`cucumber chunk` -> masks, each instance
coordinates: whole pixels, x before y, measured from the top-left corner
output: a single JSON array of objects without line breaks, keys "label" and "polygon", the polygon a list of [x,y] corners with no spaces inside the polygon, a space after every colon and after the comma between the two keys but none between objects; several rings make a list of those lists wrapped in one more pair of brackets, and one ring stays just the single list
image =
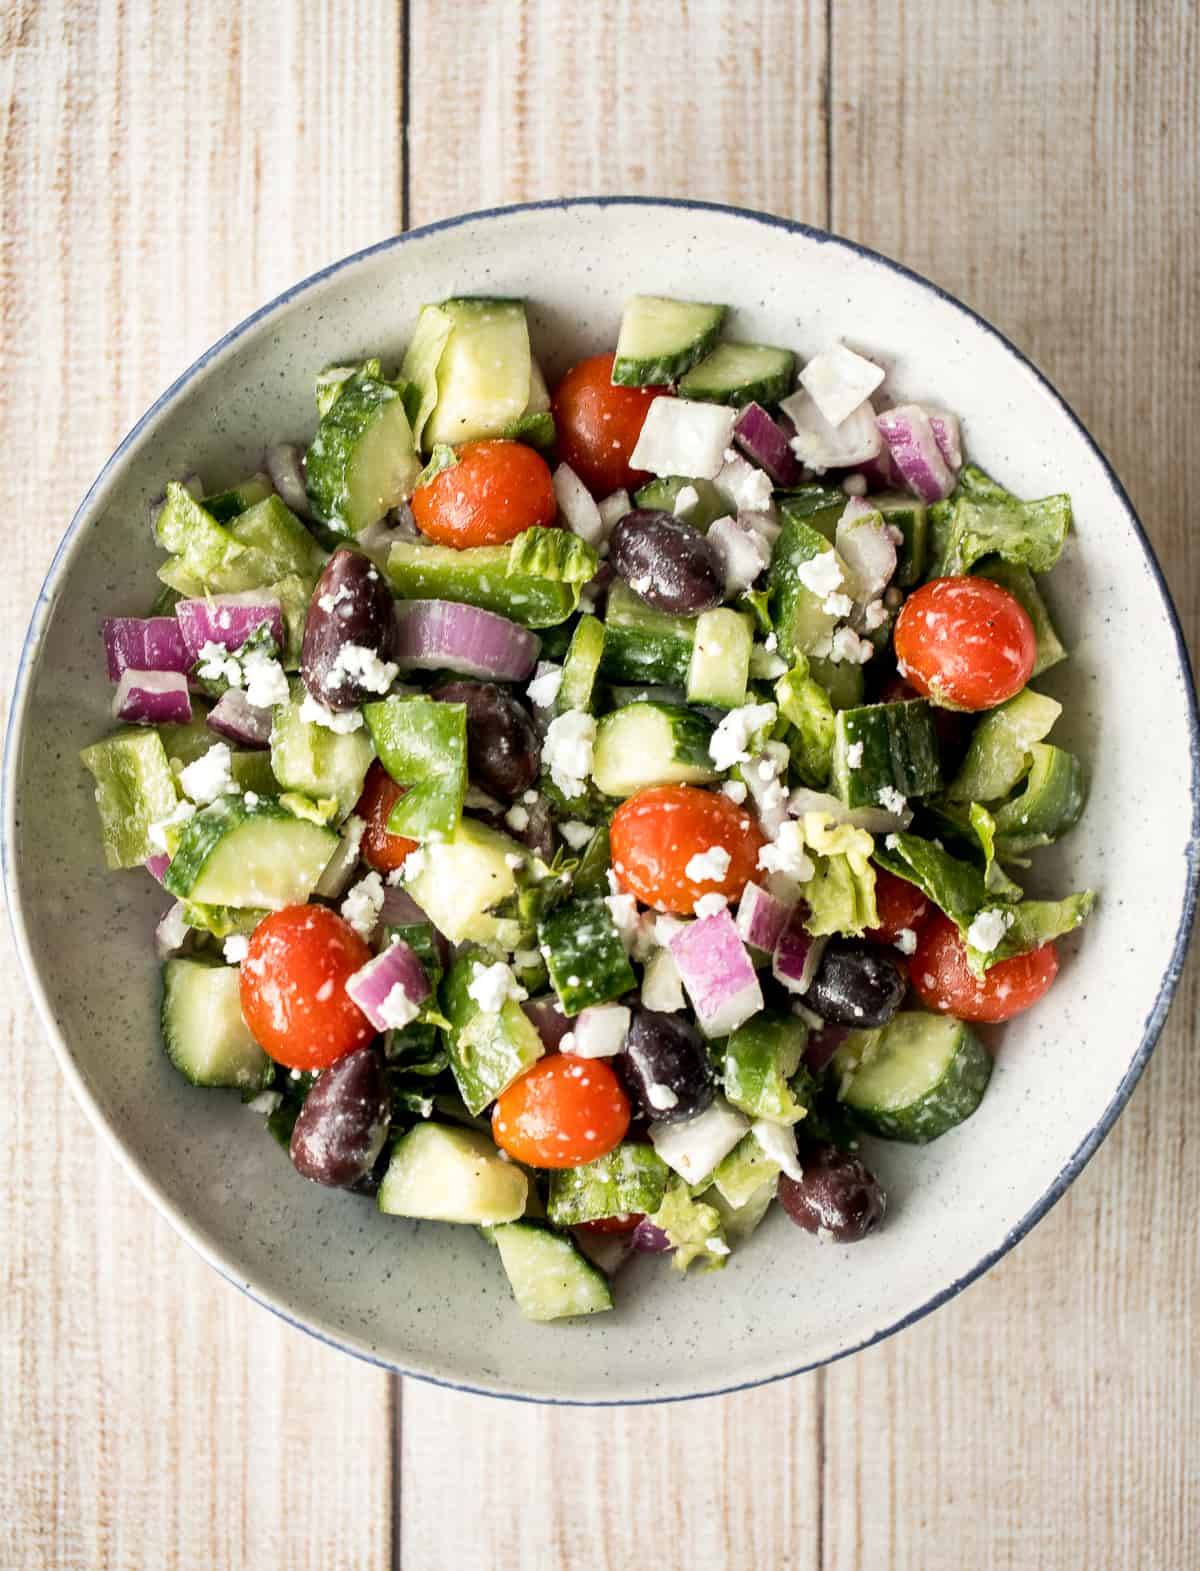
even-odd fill
[{"label": "cucumber chunk", "polygon": [[689,703],[732,709],[745,703],[753,640],[753,622],[745,613],[722,607],[704,612],[698,617],[688,675],[686,696]]},{"label": "cucumber chunk", "polygon": [[95,781],[95,796],[101,824],[101,843],[107,866],[111,869],[136,867],[162,848],[150,839],[151,825],[170,816],[177,804],[178,795],[163,741],[155,730],[147,729],[119,733],[81,751],[80,759]]},{"label": "cucumber chunk", "polygon": [[494,611],[530,628],[556,627],[576,610],[584,584],[594,576],[599,562],[595,552],[577,537],[558,529],[531,528],[506,545],[457,548],[404,542],[392,544],[385,569],[393,590],[403,599],[433,598],[455,600]]},{"label": "cucumber chunk", "polygon": [[1031,745],[1032,766],[1020,793],[993,811],[996,855],[1003,858],[1021,856],[1034,849],[1051,843],[1074,826],[1082,814],[1086,794],[1084,773],[1080,762],[1073,754],[1054,746],[1039,742]]},{"label": "cucumber chunk", "polygon": [[1026,688],[1011,699],[986,713],[977,725],[959,772],[948,788],[947,794],[952,801],[986,803],[1000,800],[1011,791],[1028,769],[1031,748],[1048,734],[1061,714],[1062,706],[1054,699]]},{"label": "cucumber chunk", "polygon": [[604,898],[572,899],[538,924],[539,945],[549,971],[550,979],[565,1015],[572,1017],[588,1006],[606,1003],[633,989],[638,984]]},{"label": "cucumber chunk", "polygon": [[859,1124],[878,1135],[911,1143],[927,1143],[969,1117],[979,1105],[992,1073],[992,1058],[967,1025],[950,1017],[913,1012],[899,1014],[881,1030],[852,1032],[833,1057],[834,1071],[841,1079],[838,1097]]},{"label": "cucumber chunk", "polygon": [[239,968],[174,957],[163,966],[162,1028],[166,1052],[172,1064],[192,1085],[260,1090],[270,1085],[274,1075],[274,1064],[254,1040],[240,1013]]},{"label": "cucumber chunk", "polygon": [[200,504],[218,523],[227,523],[250,508],[274,494],[274,487],[268,475],[257,474],[242,482],[217,493],[203,497]]},{"label": "cucumber chunk", "polygon": [[897,791],[905,800],[935,792],[941,783],[938,743],[930,707],[922,698],[904,702],[857,707],[841,710],[834,719],[833,782],[838,795],[849,807],[888,805],[884,799]]},{"label": "cucumber chunk", "polygon": [[614,385],[639,386],[674,383],[707,354],[715,342],[727,310],[724,305],[675,300],[669,298],[639,295],[628,300],[623,311],[612,375]]},{"label": "cucumber chunk", "polygon": [[463,818],[450,839],[429,842],[410,855],[405,867],[405,886],[436,927],[454,944],[470,941],[486,944],[494,943],[503,930],[502,920],[489,912],[516,891],[514,868],[508,861],[528,854],[513,839],[475,820]]},{"label": "cucumber chunk", "polygon": [[713,1173],[713,1185],[732,1210],[738,1210],[750,1202],[751,1198],[767,1185],[771,1186],[773,1192],[780,1170],[779,1164],[767,1154],[752,1131],[743,1136],[739,1142],[719,1163]]},{"label": "cucumber chunk", "polygon": [[803,582],[800,575],[807,563],[830,552],[839,570],[835,581],[831,571],[830,581],[839,592],[847,579],[844,566],[829,541],[814,527],[812,520],[788,515],[773,548],[767,579],[773,618],[781,651],[785,657],[811,653],[824,645],[825,651],[838,621],[837,614],[824,608],[825,595],[816,593]]},{"label": "cucumber chunk", "polygon": [[368,732],[362,728],[342,734],[299,717],[306,691],[298,680],[293,682],[288,703],[278,706],[273,713],[270,750],[270,767],[281,786],[316,800],[335,799],[340,817],[348,814],[361,795],[366,775],[374,755]]},{"label": "cucumber chunk", "polygon": [[777,1194],[778,1180],[776,1176],[765,1181],[749,1194],[739,1207],[732,1205],[715,1185],[703,1195],[703,1202],[712,1206],[719,1216],[726,1241],[731,1249],[735,1249],[752,1235],[765,1218]]},{"label": "cucumber chunk", "polygon": [[[720,517],[734,515],[736,509],[711,479],[669,476],[650,480],[636,492],[634,500],[638,508],[657,510],[670,513],[681,521],[703,532]],[[678,496],[686,487],[696,493],[696,500],[689,503],[678,513],[674,512]]]},{"label": "cucumber chunk", "polygon": [[690,666],[697,619],[672,615],[650,607],[619,579],[610,587],[605,614],[606,640],[601,663],[601,673],[611,682],[643,682],[684,688]]},{"label": "cucumber chunk", "polygon": [[725,342],[718,345],[679,380],[679,392],[684,397],[742,407],[751,402],[766,404],[776,403],[787,395],[793,384],[795,356],[792,351],[774,346],[747,343]]},{"label": "cucumber chunk", "polygon": [[[510,299],[461,298],[443,301],[440,308],[451,325],[436,367],[437,396],[421,437],[427,451],[439,442],[455,445],[499,434],[526,411],[530,399],[532,360],[524,302]],[[427,390],[422,386],[422,407]]]},{"label": "cucumber chunk", "polygon": [[605,625],[592,615],[582,615],[578,621],[563,664],[561,682],[555,702],[556,713],[561,714],[573,709],[588,711],[592,709],[594,689],[604,651],[606,635]]},{"label": "cucumber chunk", "polygon": [[274,798],[260,798],[250,807],[242,796],[223,796],[199,811],[185,825],[176,851],[163,880],[168,892],[197,904],[272,910],[307,901],[338,845],[337,836],[320,825],[293,815]]},{"label": "cucumber chunk", "polygon": [[528,1180],[521,1168],[504,1159],[488,1136],[468,1128],[421,1123],[404,1135],[394,1148],[378,1194],[378,1208],[387,1214],[472,1225],[488,1225],[512,1222],[524,1214],[528,1193]]},{"label": "cucumber chunk", "polygon": [[306,490],[316,518],[337,534],[353,538],[410,496],[421,467],[400,387],[379,380],[356,376],[347,384],[327,414],[322,419],[306,457]]},{"label": "cucumber chunk", "polygon": [[777,502],[783,521],[794,519],[804,521],[832,545],[836,532],[836,526],[847,504],[846,493],[817,484],[813,484],[777,495]]},{"label": "cucumber chunk", "polygon": [[535,1221],[514,1221],[491,1231],[521,1314],[530,1321],[543,1322],[601,1312],[613,1308],[611,1289],[602,1271],[586,1259],[574,1243]]},{"label": "cucumber chunk", "polygon": [[788,1083],[797,1072],[807,1041],[807,1028],[802,1021],[790,1015],[762,1012],[736,1029],[726,1040],[723,1053],[722,1074],[726,1097],[730,1104],[750,1117],[784,1125],[794,1124],[805,1116],[807,1109]]},{"label": "cucumber chunk", "polygon": [[508,998],[498,1012],[485,1012],[468,992],[477,965],[489,963],[487,956],[469,949],[458,956],[446,976],[441,994],[444,1012],[452,1027],[445,1035],[450,1065],[465,1106],[472,1115],[478,1114],[506,1089],[508,1085],[542,1056],[545,1048],[535,1027],[515,1000]]},{"label": "cucumber chunk", "polygon": [[670,1174],[668,1168],[651,1145],[626,1140],[603,1157],[579,1167],[551,1171],[547,1212],[552,1223],[561,1226],[571,1226],[615,1215],[635,1213],[650,1214],[662,1204]]},{"label": "cucumber chunk", "polygon": [[598,724],[593,756],[593,778],[599,790],[609,796],[625,798],[647,786],[677,783],[702,784],[718,778],[708,749],[713,730],[711,723],[695,710],[652,702],[637,702],[604,716]]}]

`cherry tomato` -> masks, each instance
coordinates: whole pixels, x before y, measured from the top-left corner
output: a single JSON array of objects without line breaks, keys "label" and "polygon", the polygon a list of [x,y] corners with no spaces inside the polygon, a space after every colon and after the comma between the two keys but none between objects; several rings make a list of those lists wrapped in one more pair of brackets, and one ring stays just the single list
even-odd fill
[{"label": "cherry tomato", "polygon": [[897,619],[893,641],[900,671],[920,694],[944,706],[973,712],[992,708],[1018,693],[1031,676],[1038,648],[1031,619],[1013,595],[990,580],[962,577],[931,580],[908,597]]},{"label": "cherry tomato", "polygon": [[382,873],[388,873],[401,868],[410,852],[417,848],[418,842],[401,835],[390,833],[386,827],[389,816],[396,802],[407,789],[397,784],[378,760],[370,766],[355,813],[366,822],[361,845],[361,855],[370,867]]},{"label": "cherry tomato", "polygon": [[556,520],[557,506],[550,470],[544,459],[528,445],[511,440],[484,440],[466,444],[458,452],[458,462],[415,490],[410,504],[420,531],[437,544],[458,548],[504,544],[532,526],[551,526]]},{"label": "cherry tomato", "polygon": [[492,1126],[494,1141],[517,1161],[539,1168],[556,1169],[577,1167],[605,1155],[622,1141],[630,1122],[630,1102],[615,1073],[604,1061],[559,1054],[541,1059],[501,1094],[493,1109]]},{"label": "cherry tomato", "polygon": [[639,388],[613,386],[611,376],[615,356],[608,352],[582,361],[568,371],[558,385],[552,401],[559,454],[598,498],[622,488],[632,490],[651,478],[649,474],[630,468],[628,459],[636,444],[651,400],[668,390],[659,386]]},{"label": "cherry tomato", "polygon": [[[691,915],[698,898],[717,891],[733,902],[739,899],[746,885],[755,875],[758,856],[766,842],[752,815],[725,796],[682,784],[644,788],[624,802],[615,812],[609,827],[613,872],[622,889],[661,911]],[[722,876],[689,877],[688,863],[715,847],[728,854],[728,866]]]},{"label": "cherry tomato", "polygon": [[377,1033],[345,990],[345,982],[373,957],[367,944],[351,926],[332,910],[318,905],[296,905],[271,913],[254,929],[240,973],[241,1011],[253,1037],[274,1060],[296,1070],[322,1069],[370,1041]]},{"label": "cherry tomato", "polygon": [[1028,953],[995,963],[981,979],[973,976],[968,967],[966,949],[956,926],[936,908],[918,937],[917,948],[910,961],[910,981],[927,1008],[966,1020],[988,1022],[1004,1021],[1032,1006],[1044,995],[1056,977],[1058,966],[1056,946],[1050,942]]},{"label": "cherry tomato", "polygon": [[644,1218],[641,1213],[622,1213],[579,1224],[581,1230],[598,1235],[624,1234],[633,1231]]},{"label": "cherry tomato", "polygon": [[879,921],[877,926],[866,931],[865,937],[876,943],[892,944],[903,930],[917,931],[925,920],[930,906],[927,899],[917,886],[882,869],[877,868],[875,892]]}]

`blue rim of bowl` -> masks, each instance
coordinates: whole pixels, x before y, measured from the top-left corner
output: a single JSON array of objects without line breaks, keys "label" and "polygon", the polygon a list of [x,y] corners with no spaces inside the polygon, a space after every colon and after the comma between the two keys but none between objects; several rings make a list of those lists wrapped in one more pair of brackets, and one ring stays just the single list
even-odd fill
[{"label": "blue rim of bowl", "polygon": [[[1200,725],[1195,684],[1180,619],[1156,555],[1130,499],[1103,451],[1066,400],[1020,349],[987,320],[949,292],[897,261],[860,243],[801,222],[747,208],[683,198],[635,196],[567,197],[484,209],[423,225],[354,252],[311,274],[256,310],[211,346],[158,397],[123,438],[88,489],[54,555],[38,595],[22,647],[5,736],[2,789],[5,805],[0,851],[7,907],[23,972],[66,1077],[95,1127],[105,1136],[122,1166],[171,1224],[223,1278],[286,1323],[354,1357],[390,1371],[464,1393],[550,1406],[639,1406],[732,1394],[826,1367],[902,1331],[958,1295],[1025,1237],[1059,1200],[1109,1132],[1143,1072],[1159,1036],[1182,971],[1195,914],[1200,863]],[[908,279],[958,311],[1002,345],[1062,409],[1102,469],[1140,545],[1172,628],[1187,702],[1192,821],[1187,850],[1187,884],[1172,951],[1137,1050],[1101,1118],[1073,1152],[1045,1193],[992,1251],[924,1303],[868,1337],[829,1356],[755,1379],[693,1392],[616,1398],[560,1397],[477,1386],[397,1365],[308,1325],[230,1274],[212,1249],[161,1198],[154,1183],[122,1145],[97,1106],[58,1029],[28,951],[23,921],[19,913],[9,841],[14,813],[12,781],[27,696],[26,685],[41,626],[52,603],[58,573],[96,495],[145,427],[214,359],[257,324],[316,285],[359,262],[426,236],[484,220],[530,212],[588,207],[660,207],[746,219],[821,243],[839,246]]]}]

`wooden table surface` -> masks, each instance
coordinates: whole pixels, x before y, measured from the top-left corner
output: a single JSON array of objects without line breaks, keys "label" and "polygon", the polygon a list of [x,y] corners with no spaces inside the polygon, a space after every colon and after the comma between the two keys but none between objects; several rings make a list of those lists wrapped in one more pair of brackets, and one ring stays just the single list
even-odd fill
[{"label": "wooden table surface", "polygon": [[[226,328],[308,271],[401,228],[491,204],[574,193],[645,192],[732,201],[825,225],[903,260],[982,311],[1047,371],[1114,461],[1160,554],[1190,637],[1200,614],[1200,535],[1195,522],[1200,386],[1200,25],[1194,0],[605,0],[344,0],[340,3],[9,0],[0,17],[0,424],[7,503],[3,644],[7,688],[35,591],[73,508],[110,450],[154,396]],[[814,1568],[1164,1568],[1200,1567],[1200,1355],[1197,1332],[1197,969],[1190,966],[1153,1062],[1114,1132],[1071,1192],[1025,1243],[964,1295],[903,1335],[819,1373],[725,1399],[648,1409],[548,1410],[449,1393],[357,1363],[286,1327],[212,1274],[135,1191],[71,1102],[4,938],[1,1008],[9,1047],[0,1093],[0,1148],[6,1157],[0,1242],[0,1571],[178,1570],[453,1571],[810,1571]]]}]

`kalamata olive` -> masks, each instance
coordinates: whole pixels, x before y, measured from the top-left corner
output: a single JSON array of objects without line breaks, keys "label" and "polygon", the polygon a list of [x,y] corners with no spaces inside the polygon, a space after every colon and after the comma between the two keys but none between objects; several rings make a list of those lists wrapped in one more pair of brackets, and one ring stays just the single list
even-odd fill
[{"label": "kalamata olive", "polygon": [[857,1028],[874,1028],[886,1024],[896,1012],[906,992],[906,978],[900,967],[886,950],[861,940],[834,937],[826,945],[815,975],[804,999],[805,1004],[825,1021]]},{"label": "kalamata olive", "polygon": [[695,1028],[682,1016],[636,1007],[622,1053],[613,1061],[640,1110],[653,1122],[668,1123],[690,1118],[708,1107],[714,1096],[713,1076],[705,1045]]},{"label": "kalamata olive", "polygon": [[799,1226],[814,1234],[825,1234],[837,1243],[851,1243],[863,1239],[879,1225],[886,1210],[886,1195],[872,1173],[858,1157],[823,1142],[803,1142],[797,1157],[804,1174],[799,1182],[784,1174],[779,1178],[778,1197],[789,1218]]},{"label": "kalamata olive", "polygon": [[318,581],[308,609],[301,655],[301,676],[311,698],[333,710],[345,710],[381,695],[389,686],[378,665],[389,660],[394,640],[395,616],[392,594],[377,567],[364,554],[349,548],[339,548],[330,559]]},{"label": "kalamata olive", "polygon": [[382,1059],[373,1047],[364,1047],[344,1056],[323,1072],[307,1095],[292,1132],[289,1150],[293,1164],[304,1177],[332,1187],[352,1187],[371,1172],[386,1139],[390,1113],[390,1097]]},{"label": "kalamata olive", "polygon": [[439,688],[433,696],[442,701],[465,704],[467,713],[468,772],[471,780],[485,791],[512,800],[531,787],[537,779],[540,767],[540,746],[532,720],[521,704],[508,692],[494,684],[460,680]]},{"label": "kalamata olive", "polygon": [[651,606],[671,614],[694,615],[719,605],[724,595],[724,574],[716,550],[699,532],[665,512],[638,508],[621,519],[611,535],[609,558],[617,575]]}]

